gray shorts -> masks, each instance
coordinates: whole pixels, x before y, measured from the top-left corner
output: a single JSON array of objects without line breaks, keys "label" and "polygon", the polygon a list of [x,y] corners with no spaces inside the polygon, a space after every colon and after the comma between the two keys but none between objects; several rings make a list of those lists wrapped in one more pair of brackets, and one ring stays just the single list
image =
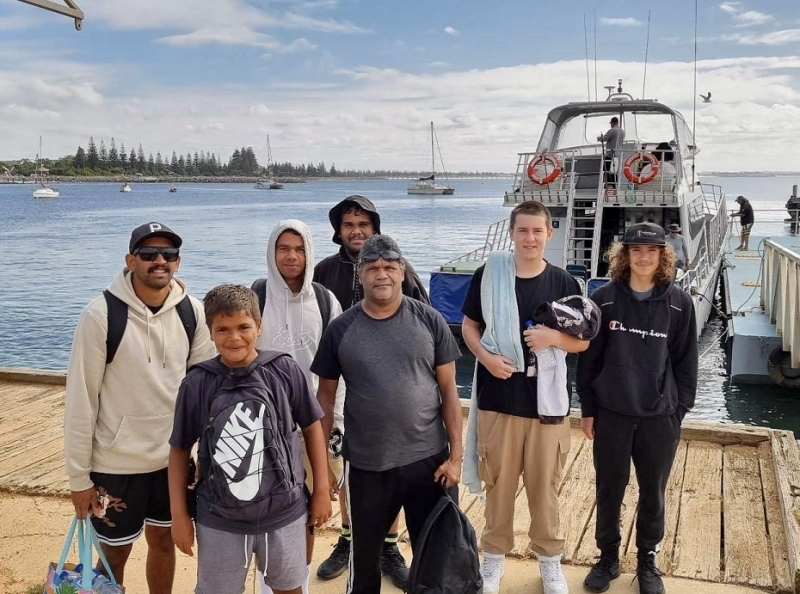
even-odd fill
[{"label": "gray shorts", "polygon": [[305,582],[308,571],[306,563],[306,541],[307,519],[305,513],[297,520],[280,529],[258,536],[235,534],[213,529],[199,524],[195,525],[198,550],[198,579],[194,594],[243,594],[245,583],[253,553],[255,554],[258,571],[264,575],[266,584],[276,590],[290,590],[300,587]]}]

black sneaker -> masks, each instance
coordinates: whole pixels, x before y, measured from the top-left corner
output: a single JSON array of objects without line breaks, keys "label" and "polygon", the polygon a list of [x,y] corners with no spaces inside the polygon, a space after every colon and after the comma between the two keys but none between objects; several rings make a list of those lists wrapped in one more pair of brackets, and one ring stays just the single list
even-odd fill
[{"label": "black sneaker", "polygon": [[350,552],[350,541],[340,536],[329,557],[319,565],[317,572],[317,576],[323,580],[327,580],[335,578],[342,574],[347,568],[349,564]]},{"label": "black sneaker", "polygon": [[598,562],[593,566],[583,583],[585,588],[592,592],[604,592],[608,590],[610,586],[610,581],[620,576],[620,570],[618,550],[611,551],[601,552]]},{"label": "black sneaker", "polygon": [[661,578],[662,574],[655,565],[655,557],[656,553],[653,551],[646,552],[641,550],[637,555],[637,562],[636,577],[638,578],[640,594],[665,594],[665,589]]},{"label": "black sneaker", "polygon": [[405,591],[408,577],[408,568],[404,558],[396,545],[384,546],[380,563],[382,573],[389,575],[393,584],[398,588]]}]

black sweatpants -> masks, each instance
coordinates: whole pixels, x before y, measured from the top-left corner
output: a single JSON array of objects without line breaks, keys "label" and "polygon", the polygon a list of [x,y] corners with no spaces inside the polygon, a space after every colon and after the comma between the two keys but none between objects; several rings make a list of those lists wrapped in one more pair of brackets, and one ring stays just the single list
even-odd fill
[{"label": "black sweatpants", "polygon": [[[413,552],[425,520],[443,494],[442,488],[434,482],[434,472],[448,457],[448,451],[444,450],[438,454],[408,465],[379,472],[360,470],[346,463],[345,473],[349,503],[350,526],[352,536],[350,570],[347,592],[354,594],[375,594],[380,592],[381,584],[380,560],[386,533],[402,507],[404,512]],[[458,487],[452,487],[449,491],[454,500],[458,499]]]},{"label": "black sweatpants", "polygon": [[620,512],[625,492],[630,476],[630,461],[633,460],[639,489],[639,498],[636,522],[636,546],[641,551],[655,551],[664,534],[665,489],[680,439],[680,421],[676,415],[661,417],[632,417],[599,408],[594,423],[593,457],[596,475],[597,520],[596,525],[596,541],[599,549],[618,548],[621,542],[620,527]]}]

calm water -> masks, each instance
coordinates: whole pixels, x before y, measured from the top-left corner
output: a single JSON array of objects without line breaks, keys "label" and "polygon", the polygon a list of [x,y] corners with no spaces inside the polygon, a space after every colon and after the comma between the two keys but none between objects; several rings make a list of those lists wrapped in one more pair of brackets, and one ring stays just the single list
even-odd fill
[{"label": "calm water", "polygon": [[[509,179],[455,181],[456,195],[449,197],[407,196],[405,180],[316,182],[305,184],[287,184],[284,191],[257,191],[250,185],[204,184],[179,186],[179,191],[170,195],[165,184],[135,184],[132,194],[120,194],[118,184],[61,184],[59,200],[33,200],[30,185],[0,185],[0,204],[4,223],[0,228],[0,366],[65,369],[75,323],[84,305],[101,292],[124,263],[130,231],[143,222],[158,220],[175,229],[184,239],[180,276],[199,298],[210,288],[225,281],[248,284],[266,272],[265,245],[272,227],[282,218],[298,218],[309,224],[316,241],[316,261],[336,251],[327,214],[331,206],[349,194],[362,194],[374,200],[382,216],[382,231],[394,236],[427,285],[430,268],[483,244],[488,225],[509,215],[502,205],[502,193],[512,185]],[[760,424],[800,431],[800,392],[765,386],[736,386],[725,375],[725,355],[720,339],[725,326],[716,319],[702,336],[700,386],[693,418]],[[767,209],[782,209],[793,184],[800,183],[800,178],[707,178],[727,187],[729,199],[742,192],[753,202],[758,224],[770,218],[773,232],[780,232],[783,214],[763,212]],[[465,357],[458,368],[462,395],[467,395],[473,359]]]}]

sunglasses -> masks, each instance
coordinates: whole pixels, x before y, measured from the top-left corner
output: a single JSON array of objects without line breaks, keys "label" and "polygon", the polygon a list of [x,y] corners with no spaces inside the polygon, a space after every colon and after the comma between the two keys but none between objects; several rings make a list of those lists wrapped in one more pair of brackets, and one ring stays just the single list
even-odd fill
[{"label": "sunglasses", "polygon": [[180,252],[179,248],[169,247],[160,247],[148,246],[134,250],[133,255],[138,256],[142,261],[149,262],[155,261],[159,254],[162,256],[166,262],[175,262],[179,259]]},{"label": "sunglasses", "polygon": [[401,261],[401,256],[398,252],[391,250],[383,250],[381,251],[371,251],[361,254],[360,258],[362,262],[375,262],[381,258],[387,261]]}]

